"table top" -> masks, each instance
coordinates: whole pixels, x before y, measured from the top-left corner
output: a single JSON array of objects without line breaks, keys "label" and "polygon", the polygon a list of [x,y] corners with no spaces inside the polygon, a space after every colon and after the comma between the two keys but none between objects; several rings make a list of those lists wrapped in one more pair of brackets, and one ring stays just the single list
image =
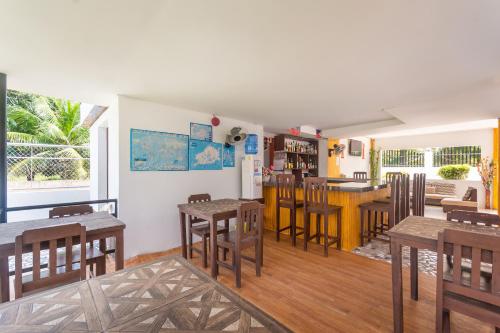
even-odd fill
[{"label": "table top", "polygon": [[91,214],[67,217],[48,219],[41,219],[6,223],[0,224],[0,247],[15,244],[15,240],[16,236],[21,235],[23,231],[31,229],[38,228],[61,225],[61,224],[78,223],[86,227],[87,234],[104,229],[125,228],[125,224],[107,212],[97,212]]},{"label": "table top", "polygon": [[388,235],[395,238],[427,242],[430,244],[437,244],[438,233],[446,229],[460,230],[499,236],[500,238],[500,227],[495,227],[478,225],[449,221],[445,220],[418,216],[409,216],[388,231]]},{"label": "table top", "polygon": [[239,206],[243,203],[247,203],[247,202],[234,199],[218,199],[212,201],[192,203],[179,204],[178,207],[180,211],[186,214],[200,218],[206,219],[223,218],[227,215],[227,218],[234,217],[236,216],[236,212]]},{"label": "table top", "polygon": [[255,330],[261,332],[290,332],[287,328],[257,308],[241,299],[234,293],[209,277],[182,258],[175,256],[161,258],[149,263],[44,292],[0,305],[0,330],[39,332],[65,331],[92,332],[111,332],[130,331],[139,332],[180,331],[197,331],[208,330],[212,332]]}]

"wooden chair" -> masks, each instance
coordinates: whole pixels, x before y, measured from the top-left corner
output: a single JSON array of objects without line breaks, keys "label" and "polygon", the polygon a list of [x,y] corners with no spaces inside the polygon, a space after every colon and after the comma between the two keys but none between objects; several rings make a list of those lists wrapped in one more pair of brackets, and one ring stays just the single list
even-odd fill
[{"label": "wooden chair", "polygon": [[425,210],[425,192],[426,176],[425,172],[420,174],[413,174],[412,207],[412,212],[414,216],[424,216]]},{"label": "wooden chair", "polygon": [[[193,251],[194,251],[200,254],[202,258],[202,264],[204,268],[208,267],[208,241],[210,238],[210,226],[206,220],[200,219],[195,217],[189,216],[188,225],[188,243],[189,257],[193,259]],[[211,201],[211,198],[209,194],[195,194],[188,197],[188,203],[205,202]],[[228,234],[229,230],[229,220],[225,220],[225,224],[224,227],[217,226],[217,234]],[[201,250],[193,246],[193,235],[196,235],[202,239]],[[226,252],[224,252],[224,259],[226,255]]]},{"label": "wooden chair", "polygon": [[393,177],[396,176],[400,176],[403,174],[400,172],[387,172],[385,176],[386,180],[386,183],[391,183]]},{"label": "wooden chair", "polygon": [[[438,255],[437,272],[436,305],[436,332],[450,332],[450,311],[455,311],[460,313],[491,324],[496,327],[496,332],[500,333],[500,237],[457,230],[446,229],[438,234],[438,246],[437,251]],[[443,258],[444,254],[453,255],[453,268],[449,269],[445,266]],[[484,274],[481,268],[484,263],[491,264],[491,271],[488,275]],[[463,268],[463,259],[468,259],[471,263],[469,271]]]},{"label": "wooden chair", "polygon": [[70,206],[56,207],[50,210],[49,213],[49,218],[59,218],[69,216],[83,215],[90,214],[94,212],[92,206],[88,205],[73,205],[75,206]]},{"label": "wooden chair", "polygon": [[[307,251],[307,244],[309,240],[316,238],[316,242],[320,245],[321,233],[320,216],[323,216],[323,248],[324,256],[328,257],[328,247],[331,245],[336,244],[338,250],[341,250],[341,219],[342,207],[328,204],[328,187],[327,178],[321,177],[307,177],[304,182],[304,250]],[[329,224],[329,215],[336,214],[337,230],[337,235],[333,237],[329,236],[328,230]],[[311,236],[310,235],[310,214],[316,214],[316,234]]]},{"label": "wooden chair", "polygon": [[383,235],[388,230],[410,215],[409,175],[398,174],[392,177],[390,186],[391,194],[389,199],[383,199],[365,203],[359,205],[360,209],[360,241],[362,247],[367,239],[369,241],[379,235]]},{"label": "wooden chair", "polygon": [[367,177],[367,172],[354,172],[353,174],[353,178],[356,180],[365,180],[369,177]]},{"label": "wooden chair", "polygon": [[447,221],[454,221],[462,223],[470,223],[475,225],[480,224],[488,226],[500,226],[500,216],[496,214],[492,214],[460,210],[454,210],[447,213]]},{"label": "wooden chair", "polygon": [[[236,230],[230,232],[228,238],[223,235],[219,235],[217,241],[217,265],[230,269],[235,273],[236,287],[241,288],[241,260],[244,259],[255,263],[256,271],[256,275],[260,277],[261,273],[262,259],[263,255],[262,250],[263,220],[263,205],[255,201],[242,203],[238,209],[236,226]],[[232,251],[232,264],[225,263],[225,259],[221,262],[218,256],[219,248]],[[250,257],[242,254],[242,251],[253,246],[255,250],[255,257]]]},{"label": "wooden chair", "polygon": [[[296,219],[297,209],[303,207],[304,205],[303,201],[297,201],[296,197],[295,176],[291,174],[281,174],[276,176],[276,240],[280,241],[280,233],[286,230],[290,229],[292,242],[292,246],[296,246],[296,239],[298,235],[302,235],[304,233],[303,228],[298,227],[296,224]],[[285,227],[281,228],[280,223],[281,212],[280,211],[281,208],[288,208],[290,213],[290,225]]]},{"label": "wooden chair", "polygon": [[[24,294],[64,284],[86,279],[86,261],[87,257],[86,246],[86,228],[78,223],[27,230],[20,235],[16,237],[15,250],[15,298],[22,298]],[[33,269],[31,274],[23,274],[22,269],[22,256],[24,247],[31,247],[33,254]],[[40,266],[40,250],[47,246],[47,242],[49,250],[49,258],[48,269],[42,270]],[[58,240],[64,240],[65,248],[63,257],[57,253],[58,244]],[[78,250],[73,248],[73,238],[78,236],[80,244]]]},{"label": "wooden chair", "polygon": [[[87,265],[89,265],[91,273],[98,276],[102,275],[106,273],[106,244],[105,239],[99,241],[99,247],[94,247],[94,242],[90,242],[87,251],[89,255],[87,259]],[[91,214],[94,212],[92,206],[84,204],[85,205],[79,205],[56,207],[49,211],[49,218],[58,218]],[[96,267],[94,270],[94,266]]]}]

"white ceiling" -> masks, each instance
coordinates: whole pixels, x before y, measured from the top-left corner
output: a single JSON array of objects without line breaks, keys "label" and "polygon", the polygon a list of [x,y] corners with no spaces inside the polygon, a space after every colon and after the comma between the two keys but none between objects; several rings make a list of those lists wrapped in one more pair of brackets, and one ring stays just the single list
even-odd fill
[{"label": "white ceiling", "polygon": [[382,129],[401,129],[500,117],[500,1],[496,0],[363,0],[246,0],[72,0],[0,0],[0,29],[3,33],[0,45],[0,71],[8,74],[8,87],[106,105],[114,94],[120,94],[263,124],[268,131],[279,131],[305,123],[324,129],[327,135],[363,134]]}]

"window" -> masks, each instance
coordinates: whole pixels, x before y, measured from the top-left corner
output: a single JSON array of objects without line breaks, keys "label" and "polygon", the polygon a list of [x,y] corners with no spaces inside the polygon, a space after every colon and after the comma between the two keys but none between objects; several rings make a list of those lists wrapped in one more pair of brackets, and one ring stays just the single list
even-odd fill
[{"label": "window", "polygon": [[424,150],[420,149],[397,149],[393,150],[384,150],[382,154],[382,167],[424,167]]},{"label": "window", "polygon": [[453,147],[433,148],[433,167],[439,167],[447,165],[466,164],[473,166],[476,166],[479,162],[481,158],[481,146],[463,146],[459,147]]}]

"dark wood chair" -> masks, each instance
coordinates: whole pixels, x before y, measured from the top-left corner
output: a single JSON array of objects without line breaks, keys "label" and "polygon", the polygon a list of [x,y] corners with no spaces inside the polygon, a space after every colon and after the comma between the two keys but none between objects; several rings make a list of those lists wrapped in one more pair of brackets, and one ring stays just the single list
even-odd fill
[{"label": "dark wood chair", "polygon": [[[27,293],[60,285],[86,279],[86,262],[87,258],[86,245],[86,228],[78,223],[28,230],[24,231],[22,234],[16,237],[15,249],[15,298],[21,298]],[[33,255],[33,266],[32,273],[28,274],[23,274],[22,265],[22,259],[23,249],[27,247],[31,247]],[[49,251],[48,269],[41,269],[40,260],[40,251],[48,245]],[[58,240],[64,240],[65,247],[64,256],[58,255]],[[77,250],[73,247],[73,238],[78,237],[80,244]]]},{"label": "dark wood chair", "polygon": [[[200,254],[202,258],[202,264],[204,268],[208,267],[208,241],[210,238],[210,226],[206,220],[200,219],[195,217],[189,216],[188,225],[188,243],[189,257],[193,259],[193,251],[194,251]],[[195,194],[188,197],[188,203],[204,202],[211,201],[211,198],[209,194]],[[217,234],[228,234],[229,230],[229,220],[225,220],[225,227],[217,226]],[[200,249],[193,246],[193,235],[196,235],[202,239],[202,244]],[[226,252],[224,252],[224,257],[226,256]]]},{"label": "dark wood chair", "polygon": [[396,176],[400,176],[403,174],[400,172],[387,172],[385,176],[386,180],[386,183],[391,183],[393,177]]},{"label": "dark wood chair", "polygon": [[[491,324],[496,327],[496,333],[500,332],[500,237],[457,230],[446,229],[438,234],[438,249],[436,303],[436,332],[450,332],[450,311],[455,311],[460,313]],[[443,254],[453,255],[453,265],[451,269],[444,264]],[[481,267],[491,264],[489,274],[485,274]],[[464,269],[463,259],[470,261],[470,269]]]},{"label": "dark wood chair", "polygon": [[[390,186],[391,194],[389,199],[383,199],[365,203],[359,205],[360,211],[360,241],[362,247],[366,241],[370,241],[380,235],[383,235],[388,230],[410,215],[409,175],[400,174],[392,176]],[[387,239],[378,238],[385,241]]]},{"label": "dark wood chair", "polygon": [[353,178],[356,180],[366,180],[368,178],[367,173],[368,172],[354,172],[353,174]]},{"label": "dark wood chair", "polygon": [[[219,235],[217,241],[217,265],[227,268],[235,272],[236,287],[241,288],[241,261],[244,259],[255,263],[256,275],[260,277],[261,273],[262,259],[263,255],[262,250],[263,220],[263,205],[255,201],[249,201],[241,204],[238,209],[236,226],[236,230],[229,233],[227,238],[225,235]],[[224,257],[224,261],[219,261],[218,250],[220,247],[224,250],[229,250],[232,254],[232,264],[227,263]],[[255,256],[251,257],[243,255],[242,251],[253,246],[255,250]]]},{"label": "dark wood chair", "polygon": [[[328,247],[336,243],[337,249],[341,250],[341,219],[342,207],[328,204],[328,187],[327,178],[321,177],[309,177],[304,180],[304,250],[307,251],[307,244],[309,240],[316,238],[316,242],[320,245],[321,233],[320,217],[323,216],[323,248],[324,256],[328,256]],[[329,224],[329,216],[335,214],[336,216],[337,228],[337,232],[336,236],[329,236],[328,230]],[[310,214],[316,214],[316,235],[310,235]]]},{"label": "dark wood chair", "polygon": [[447,213],[447,221],[454,221],[462,223],[470,223],[475,225],[480,224],[488,226],[500,226],[500,216],[496,214],[492,214],[476,212],[471,211],[459,210],[454,210]]},{"label": "dark wood chair", "polygon": [[[296,198],[295,176],[291,174],[281,174],[276,176],[276,240],[280,241],[280,233],[287,230],[290,230],[292,242],[292,246],[296,246],[296,239],[298,235],[302,235],[304,233],[303,228],[297,227],[296,220],[297,209],[303,207],[304,205],[303,201],[298,201]],[[282,228],[281,225],[281,208],[285,208],[289,209],[290,215],[290,225]]]},{"label": "dark wood chair", "polygon": [[[90,242],[87,251],[90,254],[87,259],[87,264],[90,268],[91,273],[98,276],[102,275],[106,273],[106,244],[105,239],[99,241],[99,247],[95,247],[94,242]],[[56,207],[49,211],[49,218],[60,218],[65,217],[85,215],[90,214],[94,212],[92,206],[83,204],[85,205],[79,205]],[[94,270],[94,266],[96,267]]]},{"label": "dark wood chair", "polygon": [[73,205],[75,206],[70,206],[56,207],[50,210],[49,213],[49,218],[58,218],[70,216],[83,215],[90,214],[94,212],[92,206],[88,205]]},{"label": "dark wood chair", "polygon": [[413,174],[412,205],[412,212],[414,216],[424,216],[425,212],[425,193],[426,175],[424,172],[419,174]]}]

